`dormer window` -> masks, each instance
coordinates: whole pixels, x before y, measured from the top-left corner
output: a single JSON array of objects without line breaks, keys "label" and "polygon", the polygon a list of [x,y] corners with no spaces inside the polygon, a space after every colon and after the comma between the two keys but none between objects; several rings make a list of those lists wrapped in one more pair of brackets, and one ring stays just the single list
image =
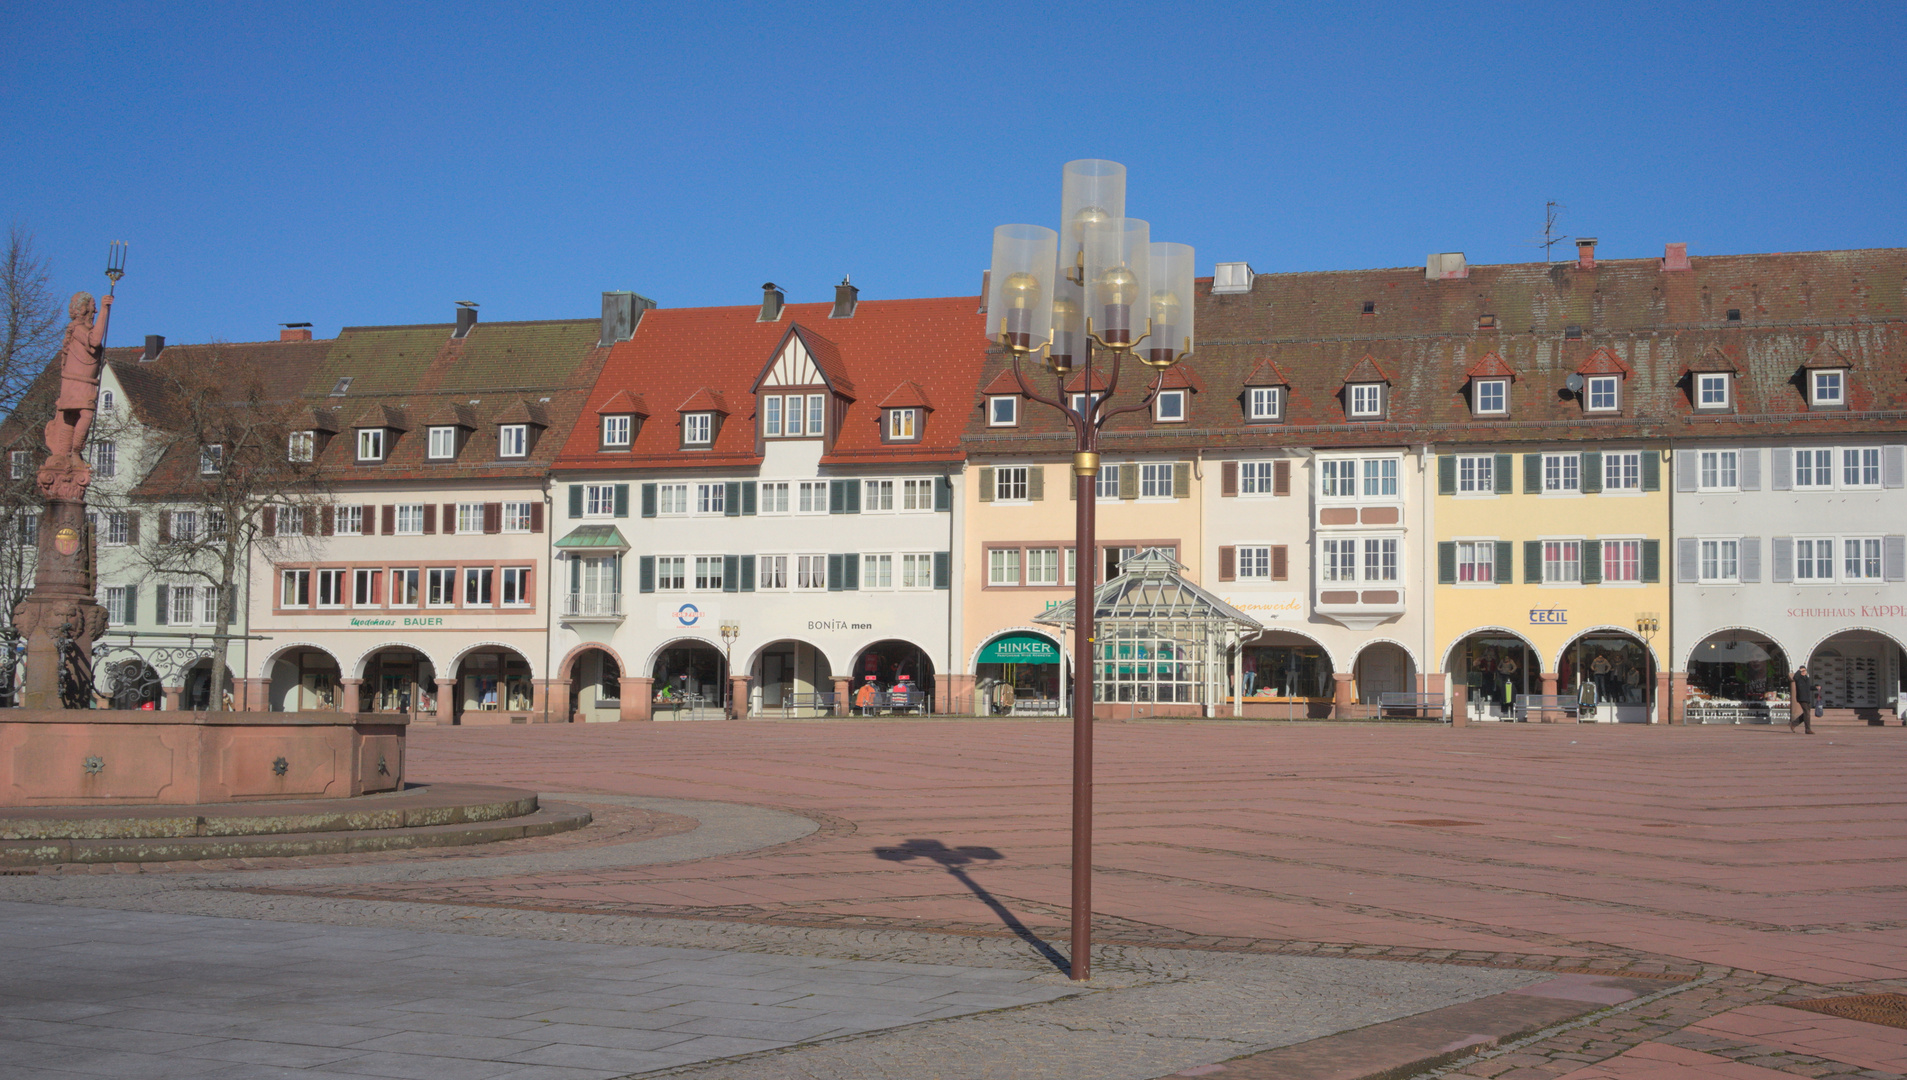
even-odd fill
[{"label": "dormer window", "polygon": [[1473,410],[1476,415],[1489,416],[1499,416],[1508,414],[1508,394],[1509,380],[1498,378],[1476,380],[1472,385],[1473,399]]},{"label": "dormer window", "polygon": [[1247,420],[1254,422],[1278,422],[1282,420],[1283,402],[1283,387],[1250,387],[1247,392]]},{"label": "dormer window", "polygon": [[1583,398],[1585,411],[1593,413],[1612,413],[1620,410],[1620,377],[1615,375],[1593,375],[1587,378]]},{"label": "dormer window", "polygon": [[1346,398],[1349,416],[1355,419],[1375,419],[1383,417],[1385,409],[1385,383],[1353,383],[1346,386]]},{"label": "dormer window", "polygon": [[374,463],[383,461],[386,449],[386,428],[364,428],[358,430],[356,461],[360,463]]},{"label": "dormer window", "polygon": [[205,444],[201,446],[199,472],[203,475],[218,475],[222,470],[223,448],[221,444]]},{"label": "dormer window", "polygon": [[1162,390],[1155,399],[1155,421],[1162,423],[1183,423],[1186,419],[1186,390]]},{"label": "dormer window", "polygon": [[817,437],[823,434],[826,396],[822,394],[790,394],[786,395],[768,395],[763,398],[763,434],[768,437]]},{"label": "dormer window", "polygon": [[1841,369],[1809,371],[1810,408],[1834,409],[1846,407],[1846,371]]},{"label": "dormer window", "polygon": [[1730,376],[1724,373],[1696,373],[1695,378],[1695,404],[1697,409],[1704,410],[1722,411],[1730,408],[1729,386]]},{"label": "dormer window", "polygon": [[1003,395],[990,397],[988,401],[988,422],[990,427],[1017,427],[1018,405],[1018,396]]},{"label": "dormer window", "polygon": [[315,455],[316,439],[316,432],[311,430],[290,432],[288,439],[288,461],[306,463],[313,461]]},{"label": "dormer window", "polygon": [[458,447],[458,430],[454,425],[430,426],[427,433],[427,457],[431,460],[450,460],[456,458]]},{"label": "dormer window", "polygon": [[682,426],[684,446],[712,446],[713,436],[713,414],[709,412],[683,413]]},{"label": "dormer window", "polygon": [[602,416],[601,447],[609,450],[628,449],[632,444],[633,417],[627,413]]},{"label": "dormer window", "polygon": [[886,410],[885,439],[890,442],[910,442],[919,440],[920,418],[920,410],[916,408],[891,408]]},{"label": "dormer window", "polygon": [[506,458],[519,458],[527,456],[529,451],[529,428],[528,424],[515,423],[499,425],[499,456]]},{"label": "dormer window", "polygon": [[1069,407],[1073,412],[1083,415],[1091,415],[1099,400],[1104,395],[1097,393],[1090,394],[1084,393],[1074,393],[1069,396]]}]

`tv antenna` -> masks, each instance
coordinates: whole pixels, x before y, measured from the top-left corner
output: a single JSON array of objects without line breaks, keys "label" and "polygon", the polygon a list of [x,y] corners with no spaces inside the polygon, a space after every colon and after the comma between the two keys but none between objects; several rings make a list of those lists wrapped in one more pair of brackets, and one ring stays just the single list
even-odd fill
[{"label": "tv antenna", "polygon": [[1568,236],[1558,234],[1556,230],[1560,213],[1567,208],[1552,200],[1546,202],[1545,225],[1542,234],[1532,242],[1533,246],[1541,246],[1545,251],[1545,260],[1548,264],[1553,261],[1552,250],[1555,244],[1569,240]]}]

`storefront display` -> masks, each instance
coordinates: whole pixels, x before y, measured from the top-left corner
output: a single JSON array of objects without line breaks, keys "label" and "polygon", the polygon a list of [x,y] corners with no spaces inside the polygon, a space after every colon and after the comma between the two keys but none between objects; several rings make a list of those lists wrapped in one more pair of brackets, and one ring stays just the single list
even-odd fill
[{"label": "storefront display", "polygon": [[1585,710],[1584,718],[1619,722],[1648,723],[1654,685],[1653,666],[1646,648],[1638,639],[1624,635],[1586,635],[1567,648],[1558,668],[1558,694],[1576,697]]},{"label": "storefront display", "polygon": [[1466,687],[1467,706],[1473,719],[1508,719],[1514,717],[1515,697],[1535,692],[1532,687],[1539,687],[1540,673],[1531,647],[1519,637],[1475,635],[1464,640],[1455,652],[1453,677]]},{"label": "storefront display", "polygon": [[1776,643],[1744,631],[1716,635],[1697,646],[1689,658],[1686,697],[1682,719],[1686,723],[1770,723],[1788,718],[1790,694],[1790,669],[1785,655]]}]

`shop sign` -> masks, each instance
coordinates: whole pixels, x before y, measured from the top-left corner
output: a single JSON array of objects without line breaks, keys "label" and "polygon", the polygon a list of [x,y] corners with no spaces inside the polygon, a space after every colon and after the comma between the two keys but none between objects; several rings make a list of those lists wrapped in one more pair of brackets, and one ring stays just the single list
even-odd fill
[{"label": "shop sign", "polygon": [[1845,619],[1876,618],[1898,618],[1907,617],[1907,604],[1862,604],[1843,607],[1789,607],[1786,613],[1788,618],[1822,618]]},{"label": "shop sign", "polygon": [[1244,613],[1264,622],[1288,619],[1301,619],[1305,616],[1304,593],[1288,591],[1249,591],[1221,594],[1221,599]]},{"label": "shop sign", "polygon": [[1529,609],[1529,623],[1539,625],[1567,625],[1567,610],[1560,608],[1550,608],[1548,609]]},{"label": "shop sign", "polygon": [[446,625],[442,616],[391,616],[389,617],[353,617],[348,620],[348,625],[355,628],[405,627],[411,628],[424,627],[440,627]]},{"label": "shop sign", "polygon": [[718,632],[720,620],[719,604],[715,602],[664,601],[657,603],[657,621],[661,629],[674,631],[695,630],[713,634]]},{"label": "shop sign", "polygon": [[1023,633],[1004,635],[988,643],[980,652],[976,663],[1057,664],[1060,659],[1058,650],[1054,644],[1046,638]]}]

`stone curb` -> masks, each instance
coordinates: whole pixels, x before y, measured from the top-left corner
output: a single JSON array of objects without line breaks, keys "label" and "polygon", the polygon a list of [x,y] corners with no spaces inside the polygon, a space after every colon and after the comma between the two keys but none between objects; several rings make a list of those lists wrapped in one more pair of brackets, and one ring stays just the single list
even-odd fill
[{"label": "stone curb", "polygon": [[166,839],[186,837],[234,837],[284,833],[363,831],[494,821],[533,814],[538,806],[534,792],[493,785],[441,784],[344,800],[275,800],[195,806],[49,806],[7,809],[0,818],[0,842],[69,839]]},{"label": "stone curb", "polygon": [[198,836],[143,838],[56,838],[0,842],[0,866],[16,867],[70,863],[105,863],[350,854],[419,848],[463,846],[548,835],[580,828],[590,823],[593,815],[584,807],[563,803],[545,803],[529,813],[506,819],[340,831],[288,833],[241,836]]}]

